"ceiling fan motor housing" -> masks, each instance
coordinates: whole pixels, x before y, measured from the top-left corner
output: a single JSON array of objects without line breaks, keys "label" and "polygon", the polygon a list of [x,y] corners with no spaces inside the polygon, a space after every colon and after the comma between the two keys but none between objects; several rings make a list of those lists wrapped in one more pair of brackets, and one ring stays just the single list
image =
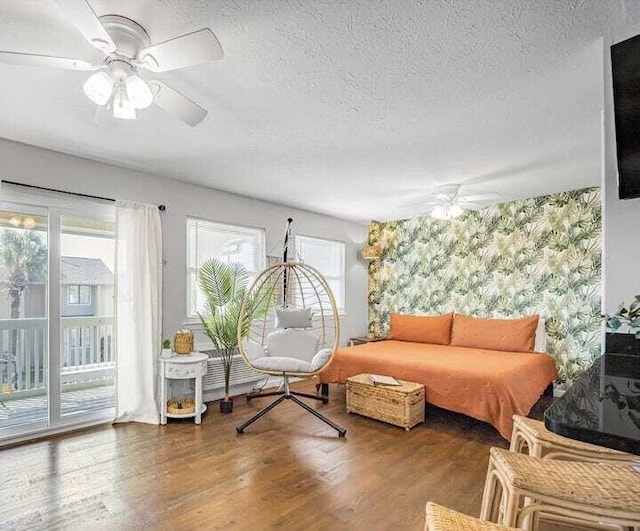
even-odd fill
[{"label": "ceiling fan motor housing", "polygon": [[115,81],[121,81],[125,80],[128,76],[133,74],[135,71],[134,67],[127,60],[117,59],[108,59],[107,63],[110,72],[112,76]]},{"label": "ceiling fan motor housing", "polygon": [[106,15],[99,18],[101,23],[113,41],[116,46],[116,52],[109,57],[117,58],[134,60],[140,51],[150,45],[150,38],[146,30],[136,22],[126,17],[115,15]]},{"label": "ceiling fan motor housing", "polygon": [[461,185],[459,184],[446,184],[438,186],[436,190],[434,195],[443,201],[453,202],[455,200],[459,193]]}]

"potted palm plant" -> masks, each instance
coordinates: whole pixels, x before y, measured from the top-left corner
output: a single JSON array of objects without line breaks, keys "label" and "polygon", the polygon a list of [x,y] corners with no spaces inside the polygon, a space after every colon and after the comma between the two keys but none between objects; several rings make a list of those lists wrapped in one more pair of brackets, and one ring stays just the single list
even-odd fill
[{"label": "potted palm plant", "polygon": [[[233,360],[238,351],[238,324],[240,320],[243,303],[249,287],[249,277],[245,268],[240,264],[234,263],[228,264],[212,258],[204,262],[199,269],[199,283],[206,299],[205,313],[198,313],[204,331],[213,344],[214,353],[221,361],[224,373],[224,398],[220,403],[220,412],[229,413],[233,410],[233,402],[230,393],[230,380]],[[268,307],[266,297],[252,297],[245,306],[246,310],[259,315]]]}]

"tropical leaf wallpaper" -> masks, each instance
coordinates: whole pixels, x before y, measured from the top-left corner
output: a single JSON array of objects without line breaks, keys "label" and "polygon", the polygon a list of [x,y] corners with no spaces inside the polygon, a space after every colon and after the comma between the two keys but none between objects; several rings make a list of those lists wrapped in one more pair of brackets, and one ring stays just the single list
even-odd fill
[{"label": "tropical leaf wallpaper", "polygon": [[559,371],[559,385],[569,383],[590,366],[600,353],[601,271],[601,196],[599,188],[589,188],[496,205],[477,211],[468,211],[452,221],[436,220],[428,216],[385,223],[372,222],[368,241],[383,248],[382,258],[369,265],[369,332],[386,335],[390,313],[395,312],[411,314],[438,314],[450,311],[484,317],[517,317],[538,313],[546,319],[547,351],[554,359]]}]

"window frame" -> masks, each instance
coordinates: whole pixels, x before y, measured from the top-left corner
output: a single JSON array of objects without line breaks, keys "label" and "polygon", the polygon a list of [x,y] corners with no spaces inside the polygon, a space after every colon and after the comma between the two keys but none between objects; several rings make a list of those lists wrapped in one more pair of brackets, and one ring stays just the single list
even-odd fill
[{"label": "window frame", "polygon": [[342,263],[341,267],[342,273],[340,277],[331,275],[327,275],[323,272],[318,270],[327,281],[328,285],[330,280],[342,280],[341,287],[341,295],[342,307],[336,300],[336,304],[338,315],[342,316],[346,315],[346,290],[347,279],[346,270],[346,242],[342,240],[327,238],[305,234],[300,234],[296,233],[294,237],[294,244],[296,257],[304,263],[309,265],[317,269],[315,265],[309,263],[304,260],[300,252],[300,248],[298,240],[300,238],[306,238],[310,240],[314,240],[338,244],[341,246],[342,253]]},{"label": "window frame", "polygon": [[[86,306],[92,304],[92,300],[91,285],[83,284],[67,284],[67,304],[70,306]],[[88,288],[88,297],[85,303],[80,295],[82,286]],[[72,292],[72,288],[75,288],[77,295],[77,302],[73,302],[71,298]]]},{"label": "window frame", "polygon": [[[82,305],[90,305],[92,300],[92,294],[91,285],[82,284],[80,285],[79,286],[79,304]],[[86,302],[83,299],[82,292],[83,294],[83,288],[86,288],[87,297]]]},{"label": "window frame", "polygon": [[[254,231],[259,234],[260,246],[257,263],[258,268],[255,272],[249,271],[250,274],[257,275],[266,267],[266,228],[227,222],[188,215],[185,223],[186,239],[185,269],[186,287],[186,319],[185,323],[192,324],[200,324],[199,318],[197,313],[191,314],[191,276],[192,272],[196,272],[196,282],[197,280],[197,265],[193,268],[190,263],[190,222],[209,224],[234,229],[240,229],[240,231]],[[195,253],[197,262],[197,235]]]}]

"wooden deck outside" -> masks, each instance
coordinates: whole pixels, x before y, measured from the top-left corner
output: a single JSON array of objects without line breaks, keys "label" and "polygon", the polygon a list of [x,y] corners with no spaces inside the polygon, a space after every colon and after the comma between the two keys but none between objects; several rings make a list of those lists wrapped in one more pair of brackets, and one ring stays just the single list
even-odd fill
[{"label": "wooden deck outside", "polygon": [[[61,398],[61,414],[94,412],[115,406],[115,393],[113,384],[89,388],[79,390],[63,391]],[[47,416],[47,395],[43,388],[42,394],[37,396],[7,400],[0,403],[0,429],[25,424],[36,421],[45,420]]]}]

